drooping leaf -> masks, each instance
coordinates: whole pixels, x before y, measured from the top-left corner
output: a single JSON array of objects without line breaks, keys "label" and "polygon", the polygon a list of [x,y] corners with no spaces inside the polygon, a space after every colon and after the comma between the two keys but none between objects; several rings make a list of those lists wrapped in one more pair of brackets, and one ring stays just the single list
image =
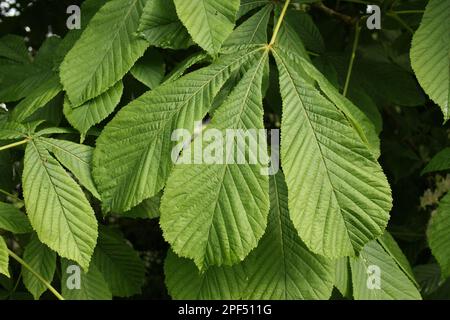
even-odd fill
[{"label": "drooping leaf", "polygon": [[8,277],[9,278],[10,277],[9,268],[9,255],[7,250],[8,250],[6,243],[3,237],[1,235],[0,238],[0,275],[2,274]]},{"label": "drooping leaf", "polygon": [[290,219],[288,208],[288,196],[283,174],[279,171],[275,176],[270,176],[270,201],[271,205],[268,224],[266,232],[256,248],[243,263],[248,280],[244,292],[244,299],[258,300],[263,299],[279,299],[283,300],[298,299],[328,299],[331,295],[334,275],[332,261],[310,252],[298,236],[297,232]]},{"label": "drooping leaf", "polygon": [[51,156],[42,142],[33,140],[28,143],[25,154],[23,178],[22,176],[24,198],[28,216],[33,227],[36,231],[40,241],[47,245],[61,256],[75,260],[87,271],[95,247],[97,236],[97,222],[93,211],[81,189],[56,160]]},{"label": "drooping leaf", "polygon": [[91,175],[92,165],[93,148],[85,145],[75,143],[68,141],[49,138],[40,138],[39,142],[43,144],[48,150],[52,152],[61,164],[74,174],[74,175],[80,182],[87,189],[98,199],[100,198],[95,186]]},{"label": "drooping leaf", "polygon": [[110,229],[104,227],[100,229],[98,244],[94,256],[94,263],[101,272],[111,291],[114,296],[123,297],[129,297],[141,292],[141,288],[144,282],[145,270],[143,262],[140,259],[137,252],[132,249],[124,240],[120,234]]},{"label": "drooping leaf", "polygon": [[111,122],[107,125],[98,139],[94,153],[94,162],[93,175],[105,209],[120,212],[126,211],[159,192],[163,186],[173,165],[171,159],[171,151],[177,142],[171,140],[172,131],[183,128],[191,132],[194,126],[194,122],[202,119],[208,110],[213,98],[232,73],[243,63],[257,54],[258,50],[241,52],[235,56],[227,57],[210,66],[191,73],[173,82],[162,85],[138,98],[122,109]]},{"label": "drooping leaf", "polygon": [[165,282],[170,295],[174,299],[223,300],[236,300],[242,298],[242,290],[245,285],[246,277],[244,270],[240,264],[230,267],[219,267],[213,266],[209,268],[205,272],[201,273],[199,271],[191,260],[179,257],[170,250],[164,264]]},{"label": "drooping leaf", "polygon": [[426,166],[422,171],[421,174],[425,174],[426,173],[439,171],[450,170],[450,147],[447,147],[442,150],[435,155]]},{"label": "drooping leaf", "polygon": [[[33,235],[24,250],[23,259],[27,264],[29,266],[45,280],[49,283],[52,283],[56,268],[56,253],[48,248],[47,246],[40,242],[37,236]],[[32,294],[37,301],[43,293],[47,290],[47,287],[35,276],[26,268],[22,267],[23,282],[28,291]]]},{"label": "drooping leaf", "polygon": [[121,80],[107,91],[95,98],[77,107],[73,107],[68,98],[66,96],[64,103],[64,114],[70,124],[82,134],[82,140],[91,127],[107,118],[114,110],[121,98],[123,91],[123,85]]},{"label": "drooping leaf", "polygon": [[[268,180],[264,173],[266,164],[260,163],[251,164],[249,160],[240,165],[234,153],[234,147],[224,147],[224,141],[228,141],[226,135],[229,130],[263,129],[263,116],[261,86],[264,66],[267,61],[267,52],[260,52],[253,64],[222,106],[215,113],[213,119],[207,130],[215,130],[221,138],[207,138],[200,135],[204,143],[202,150],[212,148],[219,143],[223,151],[216,151],[216,160],[204,160],[197,165],[198,160],[204,157],[195,147],[195,140],[182,154],[191,164],[183,164],[180,160],[168,180],[161,203],[161,214],[160,223],[165,238],[171,245],[174,252],[183,257],[192,258],[200,271],[211,265],[232,265],[243,260],[256,245],[263,234],[266,226],[269,207],[268,190]],[[258,136],[250,135],[248,145],[238,145],[236,149],[250,159],[249,154],[256,155],[261,150],[267,153],[265,137],[258,141]],[[250,150],[255,141],[259,146],[258,150]],[[189,154],[194,157],[189,159]]]},{"label": "drooping leaf", "polygon": [[142,56],[148,46],[147,42],[134,34],[137,30],[140,16],[144,5],[145,0],[112,0],[103,5],[91,20],[78,41],[65,57],[60,68],[60,75],[63,86],[73,107],[76,107],[98,96],[108,90],[122,78],[131,68],[137,59]]},{"label": "drooping leaf", "polygon": [[154,50],[148,50],[145,54],[140,60],[138,60],[131,70],[132,75],[138,80],[143,83],[149,88],[153,89],[159,85],[162,81],[164,77],[165,73],[165,64],[162,55],[158,51]]},{"label": "drooping leaf", "polygon": [[427,232],[428,241],[433,254],[437,260],[442,271],[442,275],[445,279],[450,276],[450,234],[449,230],[450,226],[450,192],[441,199],[436,213],[432,217],[429,224]]},{"label": "drooping leaf", "polygon": [[[65,299],[70,300],[112,300],[112,294],[103,274],[99,269],[94,259],[90,265],[88,272],[85,272],[81,269],[76,269],[79,268],[77,264],[66,259],[61,259],[61,275],[62,273],[61,282],[62,294]],[[77,277],[79,272],[80,279],[79,282],[80,288],[73,287],[75,280],[70,277]],[[72,266],[73,269],[69,268]]]},{"label": "drooping leaf", "polygon": [[182,23],[178,18],[173,0],[151,0],[146,3],[143,11],[138,30],[149,43],[149,44],[157,47],[175,49],[183,49],[187,48],[193,44],[190,35]]},{"label": "drooping leaf", "polygon": [[240,0],[192,0],[188,1],[182,0],[174,0],[175,5],[178,16],[185,26],[195,42],[211,54],[218,53],[225,40],[233,30],[235,23],[236,15],[240,4]]},{"label": "drooping leaf", "polygon": [[17,208],[13,205],[1,202],[0,203],[0,229],[6,230],[16,234],[27,233],[33,231],[27,217]]},{"label": "drooping leaf", "polygon": [[[420,294],[413,283],[398,265],[393,257],[387,252],[383,248],[375,239],[367,244],[361,252],[359,258],[350,258],[350,262],[352,273],[353,293],[355,300],[421,300]],[[378,284],[377,277],[380,276]]]},{"label": "drooping leaf", "polygon": [[435,103],[439,105],[444,115],[444,120],[448,120],[450,116],[449,102],[450,92],[450,37],[448,21],[450,17],[450,1],[430,0],[426,8],[419,28],[415,33],[413,37],[411,49],[411,64],[419,82],[426,92]]},{"label": "drooping leaf", "polygon": [[282,55],[281,51],[273,50],[280,74],[280,87],[283,100],[283,109],[281,151],[281,156],[289,193],[289,203],[290,215],[301,238],[312,251],[330,257],[341,257],[347,255],[353,255],[362,249],[367,242],[382,234],[388,220],[391,203],[390,188],[381,168],[372,155],[369,149],[362,142],[354,129],[340,111],[297,73],[296,68],[288,57]]}]

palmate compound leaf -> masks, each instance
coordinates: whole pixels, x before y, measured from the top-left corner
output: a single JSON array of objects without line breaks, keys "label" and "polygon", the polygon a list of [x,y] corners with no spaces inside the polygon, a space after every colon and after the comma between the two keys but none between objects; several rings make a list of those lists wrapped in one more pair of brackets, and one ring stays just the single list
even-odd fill
[{"label": "palmate compound leaf", "polygon": [[430,0],[427,6],[420,25],[413,37],[410,55],[412,67],[420,84],[433,101],[439,105],[444,115],[444,121],[448,120],[450,116],[449,102],[450,94],[450,23],[450,1],[434,0]]},{"label": "palmate compound leaf", "polygon": [[66,118],[73,127],[81,133],[81,140],[83,140],[87,132],[91,127],[107,118],[114,110],[120,101],[123,91],[123,85],[121,80],[105,92],[98,96],[77,107],[73,107],[68,98],[65,96],[63,111]]},{"label": "palmate compound leaf", "polygon": [[[23,256],[23,260],[44,279],[49,283],[52,283],[56,268],[56,253],[48,248],[45,244],[41,243],[36,235],[34,233],[31,237],[29,242],[25,248]],[[37,301],[43,293],[47,290],[47,287],[26,268],[22,267],[23,282],[28,291],[32,294]]]},{"label": "palmate compound leaf", "polygon": [[212,266],[201,274],[192,261],[177,256],[171,251],[166,259],[165,266],[166,285],[172,298],[177,299],[326,299],[330,297],[333,284],[333,270],[332,261],[314,254],[309,251],[300,239],[290,220],[287,202],[287,190],[283,175],[280,170],[275,176],[270,176],[270,210],[267,230],[257,247],[242,263],[236,264],[231,267],[225,266],[220,267]]},{"label": "palmate compound leaf", "polygon": [[158,193],[162,188],[172,168],[171,152],[177,141],[171,141],[173,130],[185,128],[192,133],[195,121],[202,120],[209,108],[213,99],[233,72],[245,62],[258,54],[262,50],[258,48],[250,51],[242,51],[232,56],[221,58],[214,64],[191,73],[175,81],[162,85],[138,98],[120,110],[113,120],[106,126],[97,141],[94,156],[93,176],[102,199],[104,209],[119,212],[127,211],[144,200]]},{"label": "palmate compound leaf", "polygon": [[0,230],[5,230],[17,234],[27,233],[33,231],[27,217],[17,208],[11,204],[0,202]]},{"label": "palmate compound leaf", "polygon": [[79,186],[63,168],[50,154],[45,143],[36,138],[30,141],[26,148],[24,161],[23,186],[24,199],[29,219],[41,242],[47,245],[61,256],[77,261],[84,269],[88,268],[97,240],[97,221],[93,211],[82,190]]},{"label": "palmate compound leaf", "polygon": [[235,23],[236,15],[240,4],[240,0],[192,0],[188,1],[182,0],[174,0],[175,5],[178,16],[185,26],[195,42],[211,54],[218,53],[223,43],[233,30]]},{"label": "palmate compound leaf", "polygon": [[440,200],[438,210],[433,215],[430,221],[427,232],[428,241],[433,254],[437,260],[439,264],[443,278],[446,278],[450,276],[450,234],[449,230],[450,226],[450,192]]},{"label": "palmate compound leaf", "polygon": [[9,258],[8,249],[5,241],[3,237],[1,235],[0,238],[0,274],[7,275],[5,276],[10,277],[9,268]]},{"label": "palmate compound leaf", "polygon": [[332,261],[310,252],[300,238],[290,219],[288,208],[288,193],[283,174],[280,170],[275,176],[270,176],[270,201],[271,205],[267,229],[257,248],[250,254],[243,264],[248,280],[243,294],[243,299],[329,299],[333,287],[334,267]]},{"label": "palmate compound leaf", "polygon": [[350,258],[350,263],[352,276],[353,294],[354,299],[359,300],[420,300],[421,296],[418,290],[405,271],[390,252],[385,250],[378,240],[373,240],[366,245],[357,258]]},{"label": "palmate compound leaf", "polygon": [[362,249],[367,242],[382,234],[389,218],[389,212],[392,205],[389,185],[379,164],[340,110],[321,95],[319,91],[309,84],[297,73],[295,64],[279,50],[272,50],[278,66],[280,77],[280,85],[283,102],[281,157],[289,193],[289,207],[291,218],[302,239],[313,252],[332,258],[355,254]]},{"label": "palmate compound leaf", "polygon": [[110,0],[100,9],[90,21],[80,38],[65,57],[60,68],[61,81],[72,105],[76,107],[98,96],[108,90],[121,79],[131,68],[138,58],[142,56],[148,46],[148,42],[135,36],[145,0]]},{"label": "palmate compound leaf", "polygon": [[[193,259],[198,268],[202,271],[213,264],[219,266],[226,265],[230,266],[243,260],[256,245],[265,231],[269,207],[268,186],[268,177],[263,174],[268,164],[256,161],[253,165],[249,159],[254,156],[256,160],[262,151],[267,158],[266,136],[258,139],[258,135],[249,135],[248,146],[243,143],[233,146],[228,145],[229,130],[240,130],[247,133],[249,129],[264,129],[261,87],[264,67],[268,60],[268,51],[261,51],[255,59],[249,69],[221,107],[215,112],[212,121],[205,132],[198,137],[184,150],[168,180],[161,203],[161,212],[160,223],[165,239],[172,245],[172,250],[180,256]],[[234,149],[240,154],[245,155],[247,160],[240,164]],[[214,132],[213,136],[206,136]],[[251,148],[254,143],[257,147]]]}]

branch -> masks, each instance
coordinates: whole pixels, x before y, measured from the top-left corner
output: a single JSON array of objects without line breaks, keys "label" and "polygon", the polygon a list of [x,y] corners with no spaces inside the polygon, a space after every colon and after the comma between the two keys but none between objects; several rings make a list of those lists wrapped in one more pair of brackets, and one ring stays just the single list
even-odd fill
[{"label": "branch", "polygon": [[320,2],[320,3],[313,4],[313,8],[314,7],[322,11],[331,16],[339,19],[343,21],[344,23],[352,25],[356,23],[358,21],[358,17],[353,17],[336,11],[324,5],[324,4]]}]

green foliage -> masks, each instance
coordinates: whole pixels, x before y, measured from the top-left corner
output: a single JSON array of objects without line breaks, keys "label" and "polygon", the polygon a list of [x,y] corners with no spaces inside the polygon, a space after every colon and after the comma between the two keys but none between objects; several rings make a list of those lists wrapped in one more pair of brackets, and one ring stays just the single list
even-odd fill
[{"label": "green foliage", "polygon": [[448,30],[448,18],[450,15],[450,5],[449,1],[430,0],[426,8],[420,27],[414,35],[411,50],[411,63],[420,83],[429,96],[434,101],[441,107],[445,121],[450,118],[449,102],[450,94],[450,60],[449,51],[450,53],[450,36]]},{"label": "green foliage", "polygon": [[[165,288],[172,299],[417,299],[450,298],[450,131],[448,121],[449,71],[448,1],[390,1],[382,5],[382,30],[366,30],[362,1],[182,0],[87,0],[82,2],[81,30],[66,31],[66,24],[53,28],[59,36],[35,35],[34,24],[17,20],[21,31],[0,26],[0,274],[10,278],[11,286],[0,281],[0,296],[13,298],[27,292],[28,299],[60,299],[167,298]],[[259,130],[258,138],[250,134],[235,155],[232,149],[217,149],[217,141],[225,142],[232,129],[240,133]],[[278,172],[269,171],[279,153],[281,157]],[[279,149],[274,130],[282,131]],[[203,160],[204,154],[215,157],[218,162]],[[257,160],[240,162],[235,156]],[[40,10],[38,4],[24,10]],[[257,153],[246,146],[257,145]]]}]

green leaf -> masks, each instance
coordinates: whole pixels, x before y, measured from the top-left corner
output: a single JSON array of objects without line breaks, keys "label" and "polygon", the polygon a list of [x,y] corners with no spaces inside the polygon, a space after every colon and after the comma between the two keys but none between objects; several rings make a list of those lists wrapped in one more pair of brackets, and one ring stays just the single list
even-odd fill
[{"label": "green leaf", "polygon": [[110,229],[104,227],[100,229],[98,244],[94,256],[94,263],[101,272],[111,291],[114,296],[123,297],[128,297],[140,293],[145,279],[145,268],[143,263],[140,259],[138,253],[131,248],[124,240],[123,236]]},{"label": "green leaf", "polygon": [[112,300],[112,294],[106,281],[103,273],[99,269],[94,259],[90,265],[87,273],[80,270],[80,289],[75,288],[71,289],[68,284],[72,284],[70,276],[77,276],[74,274],[68,273],[70,266],[79,267],[73,262],[62,258],[61,263],[61,271],[62,275],[61,282],[62,294],[65,299],[70,300]]},{"label": "green leaf", "polygon": [[411,64],[420,84],[433,101],[440,106],[444,116],[444,120],[448,120],[450,116],[449,102],[450,90],[450,35],[448,25],[448,21],[450,14],[450,1],[430,0],[427,6],[420,25],[413,37],[410,55],[411,57]]},{"label": "green leaf", "polygon": [[40,240],[62,256],[77,261],[86,271],[96,244],[97,234],[97,222],[93,211],[82,190],[54,158],[50,156],[43,142],[31,140],[28,144],[25,153],[23,178],[22,176],[24,198],[27,211],[31,224],[36,231]]},{"label": "green leaf", "polygon": [[81,36],[86,27],[92,18],[97,12],[108,0],[85,0],[81,5],[82,18],[81,19],[80,29],[75,29],[69,30],[65,37],[63,38],[56,54],[55,61],[57,65],[60,65],[66,55],[78,40]]},{"label": "green leaf", "polygon": [[241,18],[242,16],[246,14],[250,11],[254,9],[271,3],[270,0],[241,0],[240,2],[240,6],[237,15],[237,19]]},{"label": "green leaf", "polygon": [[165,281],[169,294],[173,299],[206,300],[236,300],[242,298],[242,293],[246,280],[245,272],[240,264],[235,265],[231,267],[211,267],[201,274],[191,260],[179,257],[171,251],[169,251],[164,265]]},{"label": "green leaf", "polygon": [[[413,283],[398,265],[393,257],[383,249],[383,247],[375,240],[368,243],[361,252],[359,258],[350,258],[350,262],[352,273],[353,292],[355,300],[421,300],[420,294]],[[369,277],[377,277],[376,273],[371,274],[371,268],[379,268],[380,274],[379,288],[370,286],[374,284]]]},{"label": "green leaf", "polygon": [[49,138],[40,138],[39,142],[43,144],[50,152],[52,152],[61,164],[74,174],[74,175],[84,187],[90,191],[97,199],[101,199],[97,191],[91,175],[92,164],[93,148],[85,145],[74,143],[70,141],[60,140]]},{"label": "green leaf", "polygon": [[335,260],[335,273],[334,284],[344,298],[352,298],[352,283],[350,266],[349,257],[343,257]]},{"label": "green leaf", "polygon": [[234,30],[226,40],[221,48],[221,52],[229,53],[252,46],[267,44],[267,28],[270,16],[274,6],[270,4],[264,7],[245,21]]},{"label": "green leaf", "polygon": [[105,127],[97,141],[94,153],[94,162],[93,175],[103,202],[103,207],[107,210],[113,210],[117,212],[127,211],[144,200],[158,193],[162,188],[172,168],[171,152],[176,143],[170,139],[174,130],[184,128],[192,132],[194,121],[203,119],[214,97],[232,73],[243,63],[254,56],[259,50],[245,51],[233,56],[221,59],[211,66],[193,72],[175,81],[162,85],[138,98],[120,110],[113,120]]},{"label": "green leaf", "polygon": [[161,54],[153,49],[146,52],[144,56],[139,60],[136,63],[131,70],[132,75],[138,80],[143,83],[149,88],[153,89],[159,85],[162,81],[164,77],[165,73],[165,63],[163,58]]},{"label": "green leaf", "polygon": [[158,47],[173,49],[183,49],[187,48],[193,44],[190,35],[182,23],[178,18],[173,0],[151,0],[146,3],[143,11],[138,30],[149,43],[151,45]]},{"label": "green leaf", "polygon": [[447,147],[442,150],[435,155],[421,172],[422,175],[426,173],[439,171],[450,170],[450,147]]},{"label": "green leaf", "polygon": [[389,255],[394,259],[397,264],[402,270],[417,287],[418,285],[415,279],[413,271],[410,265],[408,260],[395,240],[390,233],[386,231],[382,236],[378,238],[378,242]]},{"label": "green leaf", "polygon": [[319,30],[315,24],[311,16],[307,13],[296,10],[288,10],[285,17],[285,22],[289,24],[292,29],[296,32],[304,45],[307,49],[311,50],[316,53],[323,53],[325,50],[325,46],[324,41],[321,34]]},{"label": "green leaf", "polygon": [[28,51],[26,46],[24,37],[15,35],[6,35],[0,39],[0,57],[4,57],[14,62],[18,63],[27,64],[31,63],[31,59]]},{"label": "green leaf", "polygon": [[163,82],[167,82],[166,83],[174,81],[179,78],[191,67],[198,63],[204,62],[207,60],[208,56],[205,52],[200,52],[198,53],[193,54],[182,61],[176,66],[173,69],[164,79]]},{"label": "green leaf", "polygon": [[0,202],[0,229],[12,232],[12,233],[17,234],[27,233],[33,231],[27,217],[17,208],[10,204]]},{"label": "green leaf", "polygon": [[182,0],[174,0],[178,16],[186,27],[193,40],[209,53],[212,54],[218,53],[223,43],[233,30],[235,23],[236,15],[240,4],[240,0],[192,0],[188,1]]},{"label": "green leaf", "polygon": [[442,281],[440,269],[439,265],[435,263],[420,265],[414,267],[414,273],[417,281],[420,285],[422,295],[427,296],[433,293],[442,285],[444,281]]},{"label": "green leaf", "polygon": [[[56,253],[48,248],[47,246],[40,242],[37,236],[33,235],[24,250],[23,259],[33,270],[49,283],[52,283],[56,268]],[[32,294],[37,301],[43,293],[47,290],[47,287],[26,268],[22,267],[23,282],[28,291]]]},{"label": "green leaf", "polygon": [[280,170],[275,176],[270,176],[270,201],[271,205],[268,224],[266,232],[256,248],[243,263],[248,279],[247,285],[245,289],[244,299],[258,300],[263,299],[279,299],[283,300],[298,299],[328,299],[331,295],[333,284],[334,273],[332,261],[310,252],[298,236],[297,232],[292,223],[289,216],[287,187],[283,175]]},{"label": "green leaf", "polygon": [[6,122],[0,122],[0,140],[4,140],[17,139],[25,138],[27,133],[27,129],[24,125],[17,122],[12,121],[8,121]]},{"label": "green leaf", "polygon": [[77,107],[73,107],[66,95],[64,103],[64,114],[70,124],[80,132],[83,140],[87,132],[91,127],[107,118],[114,110],[120,101],[123,91],[123,85],[121,80],[112,87],[109,90],[95,98]]},{"label": "green leaf", "polygon": [[446,278],[450,276],[450,253],[449,249],[450,245],[450,192],[440,200],[438,211],[433,214],[428,227],[427,234],[429,244],[434,256],[437,260],[441,268],[443,277]]},{"label": "green leaf", "polygon": [[335,105],[338,109],[342,111],[361,139],[370,149],[377,159],[380,155],[380,140],[373,122],[357,107],[349,100],[340,93],[314,66],[305,59],[299,56],[294,56],[294,60],[303,67],[307,74],[309,76],[315,80],[326,98]]},{"label": "green leaf", "polygon": [[160,204],[162,193],[162,192],[150,198],[145,200],[137,206],[126,212],[119,215],[124,217],[131,218],[151,219],[156,218],[160,216]]},{"label": "green leaf", "polygon": [[[217,152],[221,158],[218,163],[208,164],[195,164],[198,155],[203,156],[195,148],[195,141],[183,153],[183,158],[194,154],[193,164],[184,164],[179,160],[168,180],[161,203],[161,214],[160,223],[165,238],[171,245],[174,252],[180,256],[193,259],[198,268],[202,270],[211,265],[232,265],[243,260],[256,245],[263,234],[266,227],[269,205],[267,176],[263,175],[265,164],[258,163],[254,164],[240,164],[234,157],[233,147],[225,149],[222,144],[222,155]],[[268,57],[267,52],[260,52],[253,64],[222,106],[215,113],[208,130],[216,129],[221,138],[221,143],[227,140],[226,133],[230,130],[264,129],[261,87],[264,67]],[[202,151],[217,145],[215,139],[203,138],[203,134],[198,138],[204,141]],[[266,141],[257,141],[255,136],[250,136],[248,146],[256,142],[260,150],[267,150]],[[243,154],[256,153],[246,146],[237,146]]]},{"label": "green leaf", "polygon": [[145,0],[111,0],[101,7],[89,23],[80,38],[66,56],[60,67],[60,77],[65,90],[72,105],[76,107],[105,92],[120,80],[132,67],[138,58],[142,56],[148,46],[146,41],[133,35],[137,30],[140,16],[144,5]]},{"label": "green leaf", "polygon": [[357,133],[337,107],[327,100],[310,84],[303,79],[296,71],[297,67],[277,50],[273,50],[280,74],[280,87],[283,100],[283,115],[281,129],[283,133],[281,143],[281,157],[289,193],[289,206],[291,218],[302,239],[313,252],[335,258],[347,255],[354,255],[363,248],[366,243],[382,234],[386,226],[392,204],[389,185],[383,171]]},{"label": "green leaf", "polygon": [[[281,25],[274,45],[279,48],[290,54],[299,56],[309,60],[309,57],[301,39],[295,29],[296,24],[295,17],[296,16],[286,15]],[[276,25],[280,17],[280,15],[282,8],[280,4],[275,7],[274,22],[274,26]]]},{"label": "green leaf", "polygon": [[26,120],[31,116],[37,111],[51,101],[62,89],[58,78],[56,74],[54,74],[47,79],[38,86],[24,99],[12,110],[11,118],[15,121],[22,122]]},{"label": "green leaf", "polygon": [[1,235],[0,238],[0,274],[6,275],[9,279],[10,276],[9,269],[9,258],[8,249],[5,241],[3,237]]}]

